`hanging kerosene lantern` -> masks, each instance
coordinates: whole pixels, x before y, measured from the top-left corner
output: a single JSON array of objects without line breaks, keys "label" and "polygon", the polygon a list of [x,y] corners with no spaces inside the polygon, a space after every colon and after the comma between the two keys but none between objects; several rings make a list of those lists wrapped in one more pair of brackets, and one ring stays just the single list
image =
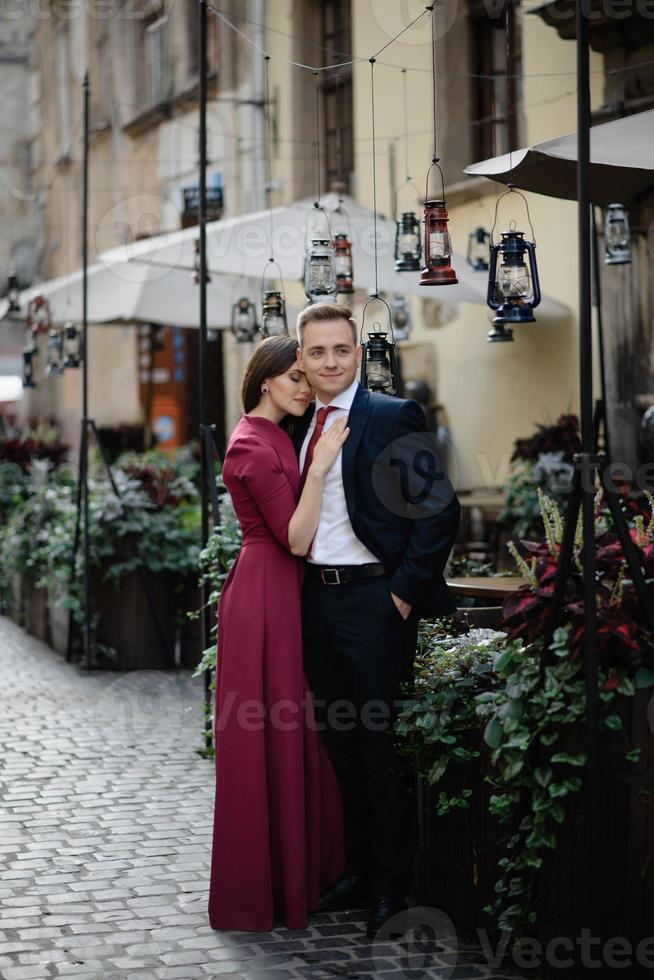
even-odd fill
[{"label": "hanging kerosene lantern", "polygon": [[63,332],[54,326],[48,333],[47,350],[45,370],[46,377],[51,377],[60,375],[64,372],[63,355]]},{"label": "hanging kerosene lantern", "polygon": [[[193,271],[191,274],[191,278],[194,285],[200,285],[200,242],[197,238],[194,244],[194,256]],[[207,269],[205,273],[205,281],[210,284],[211,281],[211,277]]]},{"label": "hanging kerosene lantern", "polygon": [[352,239],[349,215],[343,204],[340,196],[338,204],[332,213],[333,241],[335,260],[336,288],[337,294],[350,294],[354,293],[353,274]]},{"label": "hanging kerosene lantern", "polygon": [[[494,223],[491,232],[491,256],[488,281],[487,304],[495,314],[491,322],[496,325],[535,322],[533,311],[541,301],[540,285],[535,250],[534,234],[526,198],[512,186],[497,200]],[[494,243],[493,239],[499,204],[503,197],[516,192],[525,203],[533,241],[526,240],[523,232],[517,231],[515,220],[510,221],[510,230],[502,234],[500,242]]]},{"label": "hanging kerosene lantern", "polygon": [[[396,395],[398,388],[398,373],[391,311],[387,302],[378,295],[374,295],[364,306],[360,336],[360,340],[363,350],[361,366],[361,384],[368,390],[390,395]],[[388,340],[388,329],[385,331],[380,321],[373,321],[372,331],[368,332],[368,339],[365,343],[362,339],[365,323],[366,311],[371,302],[379,302],[383,303],[387,311],[391,340]]]},{"label": "hanging kerosene lantern", "polygon": [[248,297],[241,297],[232,305],[231,326],[231,330],[238,344],[251,343],[260,329],[257,320],[255,304]]},{"label": "hanging kerosene lantern", "polygon": [[336,288],[337,294],[350,294],[354,292],[353,279],[352,248],[351,243],[347,234],[339,231],[334,238],[334,254],[336,282]]},{"label": "hanging kerosene lantern", "polygon": [[395,271],[404,272],[419,271],[421,267],[420,263],[422,252],[422,247],[420,233],[420,224],[415,211],[402,212],[401,218],[396,220],[395,254]]},{"label": "hanging kerosene lantern", "polygon": [[614,203],[607,206],[605,216],[605,265],[631,264],[631,240],[628,214],[623,205],[618,203]]},{"label": "hanging kerosene lantern", "polygon": [[[312,211],[308,214],[305,235],[305,264],[304,279],[305,293],[310,303],[335,301],[337,290],[335,255],[330,224],[326,212],[317,200]],[[310,227],[312,223],[312,218],[317,212],[321,213],[324,219],[326,232],[318,232],[314,229],[310,235]]]},{"label": "hanging kerosene lantern", "polygon": [[34,380],[34,374],[33,361],[36,354],[36,348],[27,346],[22,352],[23,368],[23,375],[22,384],[24,389],[36,388],[37,386]]},{"label": "hanging kerosene lantern", "polygon": [[26,330],[26,344],[22,351],[23,373],[23,377],[22,382],[25,389],[37,387],[34,377],[34,359],[38,356],[37,335],[37,329],[30,325]]},{"label": "hanging kerosene lantern", "polygon": [[19,300],[20,294],[20,290],[17,276],[14,270],[11,270],[8,276],[6,297],[9,305],[8,306],[7,313],[12,313],[19,312],[20,308]]},{"label": "hanging kerosene lantern", "polygon": [[64,324],[63,333],[65,358],[64,363],[64,368],[79,368],[81,356],[80,350],[81,334],[74,322],[68,321]]},{"label": "hanging kerosene lantern", "polygon": [[51,313],[49,301],[43,295],[39,294],[29,301],[27,310],[26,321],[26,327],[35,335],[38,333],[46,333],[50,330],[52,325],[51,318]]},{"label": "hanging kerosene lantern", "polygon": [[262,304],[262,316],[261,333],[263,337],[288,335],[288,329],[286,313],[286,306],[284,298],[280,292],[275,290],[266,290]]},{"label": "hanging kerosene lantern", "polygon": [[471,232],[468,239],[467,260],[469,266],[475,271],[488,271],[489,267],[490,253],[490,233],[480,226]]},{"label": "hanging kerosene lantern", "polygon": [[[453,249],[448,226],[448,215],[445,204],[443,172],[438,163],[438,158],[434,157],[427,174],[424,210],[424,237],[423,256],[424,266],[421,272],[419,285],[434,286],[459,283],[451,263]],[[428,198],[429,176],[433,167],[437,168],[441,176],[442,194],[441,199]]]},{"label": "hanging kerosene lantern", "polygon": [[329,239],[313,239],[311,245],[307,250],[305,262],[305,293],[310,302],[326,302],[335,301],[337,290],[334,249]]},{"label": "hanging kerosene lantern", "polygon": [[391,307],[393,322],[393,335],[396,342],[408,340],[412,330],[412,322],[411,313],[406,301],[405,296],[397,293],[391,301]]}]

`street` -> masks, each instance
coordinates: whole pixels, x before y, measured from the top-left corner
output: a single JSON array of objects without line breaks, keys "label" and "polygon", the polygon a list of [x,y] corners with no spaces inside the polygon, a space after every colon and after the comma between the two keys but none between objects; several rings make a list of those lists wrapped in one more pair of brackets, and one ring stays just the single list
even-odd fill
[{"label": "street", "polygon": [[211,929],[206,915],[213,806],[214,764],[196,753],[201,743],[202,683],[185,672],[83,673],[7,619],[0,619],[0,671],[3,695],[0,722],[0,783],[3,805],[0,814],[0,975],[3,980],[32,980],[63,976],[89,980],[224,977],[252,980],[375,976],[482,980],[496,976],[471,944],[458,941],[458,954],[440,945],[437,970],[433,956],[378,939],[372,946],[364,937],[365,912],[314,916],[307,931],[274,930],[271,934],[221,933]]}]

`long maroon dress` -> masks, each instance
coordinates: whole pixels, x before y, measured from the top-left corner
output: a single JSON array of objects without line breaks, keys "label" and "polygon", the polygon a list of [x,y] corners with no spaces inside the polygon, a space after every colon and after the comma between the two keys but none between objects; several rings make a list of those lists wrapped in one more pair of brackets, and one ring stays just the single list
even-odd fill
[{"label": "long maroon dress", "polygon": [[278,918],[289,928],[307,928],[307,911],[316,907],[320,892],[341,875],[345,863],[340,792],[332,767],[315,724],[312,701],[302,662],[301,605],[303,562],[289,551],[288,528],[300,492],[298,464],[290,437],[278,426],[265,418],[242,416],[231,437],[222,470],[243,534],[243,546],[224,584],[219,604],[215,736],[216,758],[216,794],[208,913],[211,927],[219,929],[270,931]]}]

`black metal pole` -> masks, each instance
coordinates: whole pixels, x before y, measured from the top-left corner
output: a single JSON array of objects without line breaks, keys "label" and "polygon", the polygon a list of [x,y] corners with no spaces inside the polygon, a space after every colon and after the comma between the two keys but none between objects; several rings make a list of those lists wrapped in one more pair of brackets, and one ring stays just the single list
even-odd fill
[{"label": "black metal pole", "polygon": [[[201,545],[205,548],[209,537],[209,480],[213,478],[213,456],[208,454],[206,434],[208,423],[208,370],[206,233],[206,191],[207,139],[206,135],[207,101],[207,0],[198,0],[199,32],[199,196],[198,200],[200,301],[199,314],[199,400],[201,467]],[[202,637],[203,651],[209,647],[211,634],[211,610],[208,605],[209,587],[207,582],[202,589]],[[205,721],[205,741],[207,749],[211,747],[212,739],[211,719],[207,711]],[[211,671],[205,671],[205,707],[210,704]]]},{"label": "black metal pole", "polygon": [[88,291],[87,270],[88,266],[89,152],[89,122],[90,88],[89,74],[87,70],[83,82],[84,104],[83,191],[82,216],[83,225],[82,233],[82,423],[84,434],[80,448],[80,461],[82,489],[83,523],[83,564],[84,586],[84,657],[86,669],[90,670],[92,665],[91,633],[92,609],[90,574],[89,498],[88,477],[88,328]]},{"label": "black metal pole", "polygon": [[594,513],[595,479],[597,461],[594,452],[593,401],[593,356],[591,266],[590,137],[589,37],[589,20],[583,4],[578,4],[576,11],[577,49],[578,211],[580,402],[582,452],[577,462],[581,467],[582,496],[584,604],[586,622],[585,639],[585,668],[587,743],[586,790],[589,843],[589,927],[598,927],[598,876],[601,868],[600,835],[601,802],[599,772],[599,705],[597,648],[596,569]]},{"label": "black metal pole", "polygon": [[593,204],[591,208],[594,299],[597,313],[598,352],[599,356],[601,396],[601,411],[600,415],[603,426],[604,452],[607,464],[611,462],[610,441],[608,422],[608,408],[606,382],[606,372],[602,304],[601,274],[599,258],[599,244],[595,208]]}]

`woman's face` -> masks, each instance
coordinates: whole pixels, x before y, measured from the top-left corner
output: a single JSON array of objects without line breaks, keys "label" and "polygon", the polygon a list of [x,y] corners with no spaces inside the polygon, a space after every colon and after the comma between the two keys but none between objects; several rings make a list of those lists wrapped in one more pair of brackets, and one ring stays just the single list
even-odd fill
[{"label": "woman's face", "polygon": [[284,414],[290,414],[298,417],[303,415],[312,397],[312,389],[307,380],[305,372],[300,369],[298,365],[294,364],[285,373],[269,379],[265,382],[269,389],[270,398],[275,407]]}]

